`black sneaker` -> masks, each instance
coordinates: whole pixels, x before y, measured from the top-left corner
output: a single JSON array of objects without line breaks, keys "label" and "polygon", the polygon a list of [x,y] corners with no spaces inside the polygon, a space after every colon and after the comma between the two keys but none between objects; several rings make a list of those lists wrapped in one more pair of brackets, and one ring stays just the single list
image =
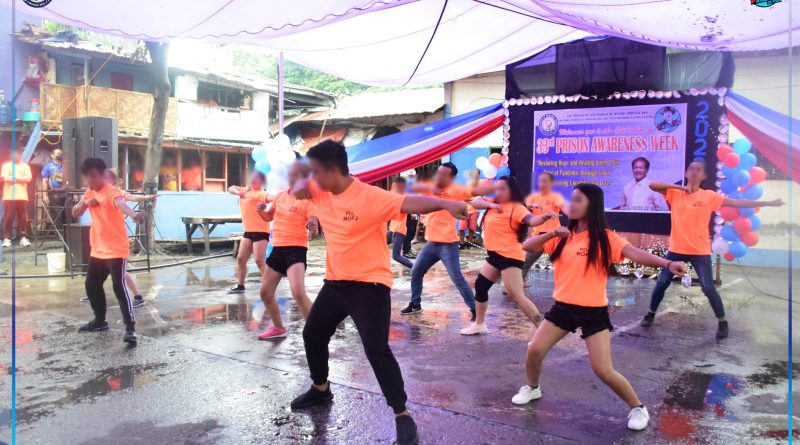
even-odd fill
[{"label": "black sneaker", "polygon": [[325,391],[320,391],[312,385],[310,389],[293,400],[290,405],[292,410],[296,410],[324,403],[333,399],[333,395],[330,389],[330,384]]},{"label": "black sneaker", "polygon": [[644,316],[644,317],[640,323],[640,326],[645,327],[651,327],[654,321],[655,313],[649,312]]},{"label": "black sneaker", "polygon": [[91,332],[104,331],[109,329],[108,321],[103,321],[101,322],[96,320],[92,320],[78,329],[78,332]]},{"label": "black sneaker", "polygon": [[136,346],[137,344],[137,336],[135,331],[133,327],[131,326],[132,327],[127,327],[123,338],[123,342],[127,343],[132,346]]},{"label": "black sneaker", "polygon": [[397,443],[399,445],[418,445],[418,436],[416,424],[412,418],[408,415],[395,416]]},{"label": "black sneaker", "polygon": [[471,322],[475,322],[476,320],[476,310],[474,309],[470,309],[471,315]]},{"label": "black sneaker", "polygon": [[421,305],[414,305],[413,303],[409,303],[407,307],[401,310],[400,313],[403,315],[410,315],[414,313],[422,311]]},{"label": "black sneaker", "polygon": [[729,326],[727,321],[721,321],[719,322],[718,323],[718,330],[716,334],[716,338],[719,339],[723,339],[728,337],[729,333]]},{"label": "black sneaker", "polygon": [[243,285],[239,285],[237,284],[228,290],[227,294],[240,294],[245,292],[245,286]]},{"label": "black sneaker", "polygon": [[463,243],[461,243],[460,245],[459,243],[459,248],[457,249],[462,250],[463,250],[467,248],[467,245]]},{"label": "black sneaker", "polygon": [[142,296],[140,295],[135,295],[134,298],[133,305],[132,303],[133,308],[138,308],[144,305],[145,303]]},{"label": "black sneaker", "polygon": [[417,256],[411,252],[406,252],[408,253],[404,253],[403,256],[410,259],[416,259]]},{"label": "black sneaker", "polygon": [[80,299],[81,304],[82,303],[88,303],[90,301],[88,297],[89,296],[85,296]]}]

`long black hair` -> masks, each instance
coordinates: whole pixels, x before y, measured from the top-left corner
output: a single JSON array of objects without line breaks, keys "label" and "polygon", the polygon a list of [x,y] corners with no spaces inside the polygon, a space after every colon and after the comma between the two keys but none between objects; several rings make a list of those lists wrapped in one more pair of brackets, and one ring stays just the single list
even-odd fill
[{"label": "long black hair", "polygon": [[[610,269],[611,263],[610,244],[606,230],[608,226],[605,216],[604,205],[604,197],[602,189],[597,185],[586,183],[581,183],[574,187],[586,196],[589,203],[585,217],[588,223],[589,241],[589,246],[587,258],[587,269],[591,264],[602,270]],[[553,263],[559,258],[567,241],[566,238],[560,240],[552,255],[550,255],[550,259]],[[578,220],[570,219],[568,227],[570,232],[574,231],[578,224]]]},{"label": "long black hair", "polygon": [[[522,193],[517,181],[513,176],[508,175],[498,178],[497,180],[505,182],[511,193],[511,202],[522,204],[524,207],[524,196]],[[517,231],[517,237],[520,242],[524,242],[527,236],[529,229],[528,225],[521,224]],[[513,209],[509,221],[509,225],[513,228],[512,222],[513,220]],[[482,222],[486,222],[486,218],[485,214]],[[490,208],[487,212],[491,211]]]}]

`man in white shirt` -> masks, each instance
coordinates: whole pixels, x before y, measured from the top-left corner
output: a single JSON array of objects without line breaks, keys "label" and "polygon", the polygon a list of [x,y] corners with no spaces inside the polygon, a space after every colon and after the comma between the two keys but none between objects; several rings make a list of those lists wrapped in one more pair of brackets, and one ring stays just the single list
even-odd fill
[{"label": "man in white shirt", "polygon": [[651,190],[649,186],[652,181],[646,177],[650,167],[650,163],[645,157],[638,157],[632,161],[632,170],[634,181],[629,182],[624,186],[622,199],[618,209],[623,210],[663,211],[668,210],[668,206],[663,197],[658,193]]}]

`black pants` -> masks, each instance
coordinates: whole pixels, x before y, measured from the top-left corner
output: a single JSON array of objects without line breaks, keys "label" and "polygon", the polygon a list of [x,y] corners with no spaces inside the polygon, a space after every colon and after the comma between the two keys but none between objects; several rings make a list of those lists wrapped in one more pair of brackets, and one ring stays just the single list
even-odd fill
[{"label": "black pants", "polygon": [[346,281],[326,281],[311,308],[303,333],[304,344],[312,381],[317,385],[321,385],[328,381],[329,342],[339,324],[348,316],[353,319],[361,339],[365,352],[388,404],[396,414],[405,412],[407,397],[400,368],[388,344],[391,306],[389,288],[381,284]]},{"label": "black pants", "polygon": [[133,311],[132,302],[127,289],[125,278],[127,260],[123,258],[101,259],[90,256],[85,284],[86,292],[96,320],[101,322],[106,320],[106,298],[103,284],[110,274],[114,293],[118,301],[125,325],[132,326],[135,322],[135,317]]},{"label": "black pants", "polygon": [[409,214],[408,216],[407,214],[406,229],[407,227],[405,239],[403,243],[403,254],[407,254],[411,253],[411,244],[416,234],[418,222],[416,218]]}]

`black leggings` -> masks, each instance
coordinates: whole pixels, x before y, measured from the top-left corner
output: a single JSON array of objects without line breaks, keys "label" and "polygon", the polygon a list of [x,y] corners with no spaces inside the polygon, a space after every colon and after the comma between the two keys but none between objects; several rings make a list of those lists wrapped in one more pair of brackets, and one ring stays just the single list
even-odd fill
[{"label": "black leggings", "polygon": [[388,404],[396,414],[404,412],[407,399],[400,367],[393,355],[388,343],[391,310],[390,289],[382,284],[346,281],[326,281],[311,308],[303,333],[303,337],[307,359],[312,380],[316,385],[321,385],[328,381],[328,362],[329,354],[328,345],[338,326],[348,315],[353,319],[362,342],[365,352]]},{"label": "black leggings", "polygon": [[103,285],[110,274],[114,293],[118,301],[125,325],[132,326],[135,322],[132,304],[125,281],[126,266],[127,260],[123,258],[101,259],[90,256],[85,285],[85,289],[96,320],[101,322],[106,321],[106,297]]}]

